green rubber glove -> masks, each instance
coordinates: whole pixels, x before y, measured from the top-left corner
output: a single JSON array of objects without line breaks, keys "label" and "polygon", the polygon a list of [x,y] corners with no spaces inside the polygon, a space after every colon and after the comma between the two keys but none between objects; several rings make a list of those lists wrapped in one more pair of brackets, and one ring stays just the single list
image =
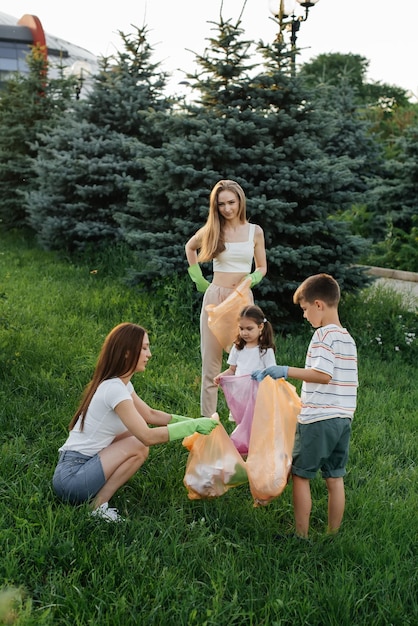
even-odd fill
[{"label": "green rubber glove", "polygon": [[169,441],[173,441],[178,439],[182,439],[196,432],[206,435],[210,433],[219,423],[219,421],[215,419],[202,417],[203,418],[197,418],[175,423],[169,423],[167,427],[169,435]]},{"label": "green rubber glove", "polygon": [[204,293],[208,287],[210,283],[203,277],[201,269],[199,264],[195,264],[188,267],[188,273],[192,280],[196,285],[197,291]]},{"label": "green rubber glove", "polygon": [[260,283],[263,278],[263,274],[259,270],[255,270],[254,272],[246,276],[246,278],[251,278],[251,284],[250,286],[251,288]]},{"label": "green rubber glove", "polygon": [[172,424],[191,420],[194,419],[189,417],[178,415],[172,414],[171,417],[169,424]]}]

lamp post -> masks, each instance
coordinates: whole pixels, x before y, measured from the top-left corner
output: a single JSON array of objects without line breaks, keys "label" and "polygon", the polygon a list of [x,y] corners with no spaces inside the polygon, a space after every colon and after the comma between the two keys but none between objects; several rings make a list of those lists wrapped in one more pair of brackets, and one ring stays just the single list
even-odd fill
[{"label": "lamp post", "polygon": [[[80,100],[82,98],[81,94],[83,90],[87,93],[91,90],[91,80],[94,74],[94,67],[88,62],[90,61],[77,60],[70,66],[64,67],[64,76],[71,76],[75,78],[75,90],[76,100]],[[87,87],[87,89],[83,88]]]},{"label": "lamp post", "polygon": [[[279,24],[279,32],[277,36],[277,40],[282,43],[284,40],[283,31],[290,32],[290,37],[291,51],[290,55],[291,67],[291,76],[295,76],[296,72],[296,42],[301,23],[308,19],[309,11],[319,0],[312,0],[308,1],[300,0],[295,1],[306,10],[304,15],[295,15],[295,4],[294,0],[270,0],[269,4],[271,13],[277,20]],[[278,10],[276,9],[279,3]]]}]

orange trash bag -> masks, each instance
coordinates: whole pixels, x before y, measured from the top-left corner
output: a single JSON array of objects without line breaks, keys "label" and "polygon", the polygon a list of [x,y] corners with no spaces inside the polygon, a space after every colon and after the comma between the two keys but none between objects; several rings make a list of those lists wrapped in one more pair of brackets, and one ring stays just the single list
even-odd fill
[{"label": "orange trash bag", "polygon": [[245,463],[230,439],[223,425],[221,423],[208,435],[195,433],[185,438],[182,443],[189,451],[183,482],[188,492],[188,499],[206,499],[218,497],[224,494],[231,488],[248,482]]},{"label": "orange trash bag", "polygon": [[208,314],[208,324],[209,328],[214,334],[225,351],[229,352],[238,334],[238,321],[240,312],[244,307],[253,303],[252,293],[250,288],[251,284],[251,278],[245,278],[238,286],[224,301],[217,305],[209,304],[205,308]]},{"label": "orange trash bag", "polygon": [[250,489],[252,495],[254,499],[254,506],[267,505],[271,500],[280,495],[286,486],[292,461],[292,455],[296,429],[297,417],[301,409],[301,402],[295,387],[283,379],[274,380],[270,376],[266,376],[259,385],[255,406],[247,460],[246,464]]}]

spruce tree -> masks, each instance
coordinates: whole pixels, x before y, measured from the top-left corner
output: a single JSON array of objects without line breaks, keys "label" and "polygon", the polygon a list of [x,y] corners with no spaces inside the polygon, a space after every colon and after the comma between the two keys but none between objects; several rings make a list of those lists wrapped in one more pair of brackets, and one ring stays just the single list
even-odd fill
[{"label": "spruce tree", "polygon": [[384,232],[373,230],[370,235],[374,243],[369,255],[370,263],[386,267],[416,272],[418,271],[418,143],[418,124],[408,128],[395,144],[395,156],[385,162],[385,174],[380,185],[375,187],[374,196],[374,202],[372,206],[374,219],[371,224],[384,221],[385,228]]},{"label": "spruce tree", "polygon": [[93,81],[93,88],[86,98],[77,102],[72,110],[50,134],[39,136],[40,148],[35,165],[38,175],[37,186],[27,195],[31,224],[36,230],[40,243],[46,248],[71,251],[106,245],[120,240],[120,227],[114,216],[125,209],[130,185],[133,180],[141,180],[143,173],[142,158],[147,155],[150,147],[161,143],[158,118],[165,116],[171,105],[170,100],[162,95],[167,76],[158,70],[158,65],[151,62],[152,50],[147,40],[147,28],[143,27],[130,36],[120,33],[124,50],[100,61],[100,71]]},{"label": "spruce tree", "polygon": [[405,231],[409,231],[414,225],[417,226],[418,212],[418,124],[408,128],[403,135],[397,142],[397,157],[388,161],[386,170],[390,181],[390,189],[387,189],[387,193],[381,194],[382,207],[384,211],[390,213],[391,219],[396,227]]},{"label": "spruce tree", "polygon": [[37,188],[33,188],[27,195],[27,200],[30,223],[36,233],[39,244],[45,249],[55,249],[70,252],[88,249],[91,245],[100,246],[120,240],[118,224],[114,221],[114,214],[126,200],[131,179],[139,174],[135,161],[140,148],[139,142],[120,133],[113,131],[107,126],[101,127],[82,119],[75,119],[74,115],[69,115],[47,135],[38,136],[41,142],[35,162],[35,170],[38,175]]},{"label": "spruce tree", "polygon": [[74,79],[61,77],[53,79],[48,78],[48,64],[44,52],[40,46],[34,46],[26,59],[30,70],[27,75],[17,74],[9,79],[0,95],[0,224],[3,229],[20,228],[28,226],[27,212],[23,195],[30,186],[35,175],[33,168],[33,160],[37,152],[36,137],[39,132],[49,132],[59,118],[69,106],[75,94]]},{"label": "spruce tree", "polygon": [[299,74],[309,86],[316,88],[321,85],[331,85],[338,87],[348,85],[352,87],[357,104],[369,107],[380,102],[391,100],[398,106],[404,106],[408,104],[407,92],[403,88],[393,85],[367,80],[367,73],[370,62],[366,57],[356,54],[328,53],[319,55],[301,66]]},{"label": "spruce tree", "polygon": [[291,302],[291,295],[297,284],[309,274],[324,271],[332,273],[346,290],[355,289],[366,282],[362,271],[352,267],[362,250],[362,240],[351,235],[347,224],[334,218],[337,212],[348,208],[355,199],[351,187],[355,182],[350,156],[330,155],[323,149],[328,126],[324,111],[316,112],[300,82],[289,77],[281,69],[283,47],[281,43],[260,47],[265,59],[263,71],[256,73],[250,59],[249,42],[243,39],[241,26],[221,19],[218,25],[218,37],[211,38],[211,47],[198,59],[201,71],[188,77],[199,99],[173,120],[169,138],[153,158],[146,161],[147,179],[133,191],[123,225],[126,238],[141,251],[135,279],[149,282],[174,272],[185,274],[187,266],[184,254],[184,243],[206,220],[210,190],[219,179],[230,178],[242,184],[248,199],[248,218],[264,227],[268,261],[268,275],[255,290],[257,299],[271,317],[285,327],[292,319],[295,309]]},{"label": "spruce tree", "polygon": [[406,90],[395,85],[367,80],[367,73],[369,62],[364,56],[352,54],[329,53],[319,55],[301,66],[299,73],[305,84],[314,90],[322,92],[326,89],[346,92],[349,87],[352,92],[352,99],[356,107],[357,114],[369,123],[370,131],[382,144],[387,150],[389,155],[391,148],[397,137],[401,136],[407,126],[416,124],[418,113],[418,105],[410,101]]},{"label": "spruce tree", "polygon": [[146,173],[144,178],[132,184],[127,210],[117,216],[122,226],[125,240],[138,252],[138,264],[130,273],[131,281],[154,285],[157,280],[177,273],[183,275],[186,271],[184,244],[191,233],[202,225],[207,215],[210,188],[221,178],[225,178],[230,168],[232,144],[225,140],[225,125],[229,123],[223,116],[230,100],[232,105],[246,97],[241,85],[242,78],[252,66],[248,61],[250,42],[239,40],[242,33],[239,22],[233,25],[230,20],[224,21],[221,16],[218,27],[219,37],[209,39],[213,56],[203,55],[196,58],[202,71],[187,77],[196,95],[197,102],[178,104],[172,115],[164,120],[164,143],[142,160]]}]

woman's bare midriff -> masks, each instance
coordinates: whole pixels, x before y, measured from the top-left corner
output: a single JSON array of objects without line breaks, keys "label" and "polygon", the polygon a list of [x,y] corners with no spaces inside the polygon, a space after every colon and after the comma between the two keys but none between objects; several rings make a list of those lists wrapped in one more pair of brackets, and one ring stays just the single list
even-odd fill
[{"label": "woman's bare midriff", "polygon": [[212,283],[217,286],[226,288],[235,289],[238,285],[248,274],[242,273],[218,272],[214,272],[213,277]]}]

